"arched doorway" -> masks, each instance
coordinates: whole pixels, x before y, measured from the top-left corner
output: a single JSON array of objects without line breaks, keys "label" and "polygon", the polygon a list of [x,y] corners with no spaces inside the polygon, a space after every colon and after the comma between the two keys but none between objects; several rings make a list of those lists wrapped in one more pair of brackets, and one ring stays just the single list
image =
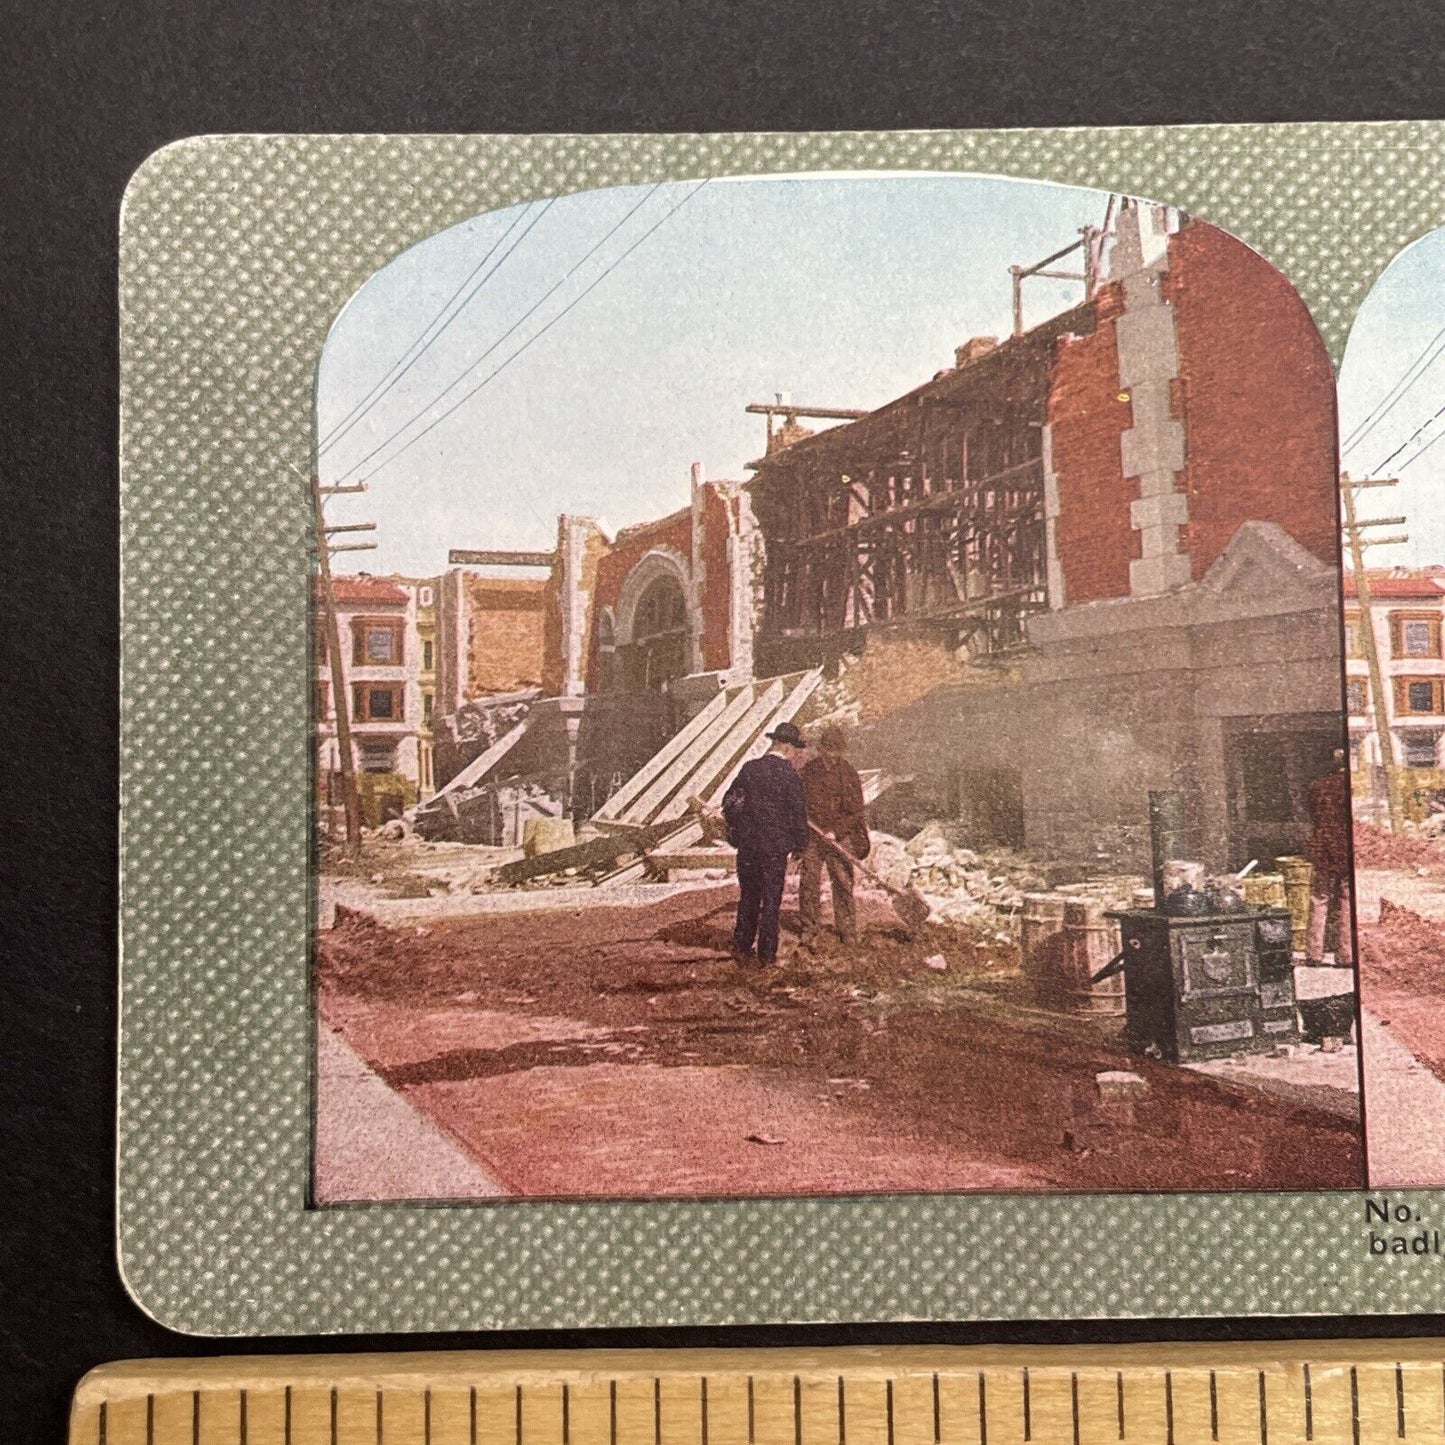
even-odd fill
[{"label": "arched doorway", "polygon": [[670,680],[687,675],[688,669],[688,620],[686,596],[679,580],[670,573],[661,573],[645,586],[634,610],[629,643],[620,649],[626,687],[637,690],[662,691]]}]

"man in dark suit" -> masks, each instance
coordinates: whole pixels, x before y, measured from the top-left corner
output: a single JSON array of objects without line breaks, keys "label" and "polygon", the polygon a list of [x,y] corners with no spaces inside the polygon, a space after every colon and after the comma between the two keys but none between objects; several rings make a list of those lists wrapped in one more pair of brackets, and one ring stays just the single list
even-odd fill
[{"label": "man in dark suit", "polygon": [[764,756],[745,763],[723,797],[723,812],[736,853],[740,891],[732,951],[739,960],[751,960],[756,939],[756,960],[764,965],[776,962],[779,942],[779,918],[789,856],[802,854],[810,839],[803,788],[796,764],[806,750],[805,740],[793,724],[784,722],[767,735],[773,745]]}]

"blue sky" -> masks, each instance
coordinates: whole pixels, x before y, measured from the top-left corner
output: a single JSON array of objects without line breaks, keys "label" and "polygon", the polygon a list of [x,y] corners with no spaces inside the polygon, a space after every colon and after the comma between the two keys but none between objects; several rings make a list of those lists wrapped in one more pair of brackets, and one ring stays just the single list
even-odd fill
[{"label": "blue sky", "polygon": [[[549,330],[455,412],[369,480],[369,493],[330,502],[332,521],[375,520],[378,551],[341,558],[347,568],[429,575],[445,569],[448,547],[549,548],[562,510],[594,516],[611,530],[663,514],[685,503],[689,465],[701,461],[710,477],[744,479],[744,464],[763,451],[764,422],[742,408],[784,390],[802,404],[875,407],[951,364],[954,347],[974,335],[1006,335],[1011,325],[1010,263],[1034,263],[1103,219],[1107,196],[1089,191],[992,178],[873,176],[715,180],[692,195],[697,183],[600,191],[557,199],[548,210],[490,212],[421,243],[378,272],[341,311],[323,352],[317,399],[323,441],[390,371],[501,237],[481,276],[498,267],[439,339],[320,456],[323,482],[365,475],[554,317],[649,227],[690,196]],[[1043,320],[1082,296],[1078,283],[1035,280],[1026,284],[1026,323]],[[442,402],[427,406],[476,361],[619,221],[618,232]],[[424,418],[387,447],[386,440],[416,414]]]},{"label": "blue sky", "polygon": [[[1361,516],[1406,516],[1410,542],[1405,546],[1371,548],[1367,555],[1367,565],[1445,563],[1445,436],[1410,465],[1402,466],[1420,447],[1445,432],[1445,414],[1431,422],[1432,413],[1445,406],[1445,274],[1445,228],[1428,234],[1396,258],[1370,291],[1353,325],[1339,379],[1341,435],[1347,441],[1429,346],[1434,359],[1381,419],[1343,452],[1342,465],[1352,476],[1399,476],[1399,486],[1359,492]],[[1402,529],[1376,528],[1383,537]]]}]

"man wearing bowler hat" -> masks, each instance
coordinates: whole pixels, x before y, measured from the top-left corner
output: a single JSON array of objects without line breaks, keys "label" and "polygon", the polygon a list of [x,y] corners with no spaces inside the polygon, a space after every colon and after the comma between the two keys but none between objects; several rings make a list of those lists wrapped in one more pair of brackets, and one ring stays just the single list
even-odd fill
[{"label": "man wearing bowler hat", "polygon": [[745,763],[723,797],[723,810],[731,841],[737,850],[737,868],[740,890],[732,952],[740,961],[755,958],[764,965],[776,962],[779,942],[779,918],[789,855],[800,855],[810,842],[806,804],[797,762],[807,750],[803,737],[793,723],[783,722],[766,735],[773,745],[764,756]]}]

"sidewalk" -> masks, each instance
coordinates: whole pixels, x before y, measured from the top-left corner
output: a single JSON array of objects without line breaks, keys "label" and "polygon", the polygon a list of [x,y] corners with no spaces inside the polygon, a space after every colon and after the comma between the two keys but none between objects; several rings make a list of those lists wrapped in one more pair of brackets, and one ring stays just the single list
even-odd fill
[{"label": "sidewalk", "polygon": [[1445,1087],[1368,1009],[1361,1010],[1369,1181],[1371,1188],[1440,1187],[1445,1184],[1445,1133],[1440,1126],[1445,1116]]},{"label": "sidewalk", "polygon": [[503,1196],[504,1189],[431,1122],[385,1083],[334,1030],[318,1022],[317,1055],[316,1199],[322,1206],[353,1202],[467,1200]]}]

